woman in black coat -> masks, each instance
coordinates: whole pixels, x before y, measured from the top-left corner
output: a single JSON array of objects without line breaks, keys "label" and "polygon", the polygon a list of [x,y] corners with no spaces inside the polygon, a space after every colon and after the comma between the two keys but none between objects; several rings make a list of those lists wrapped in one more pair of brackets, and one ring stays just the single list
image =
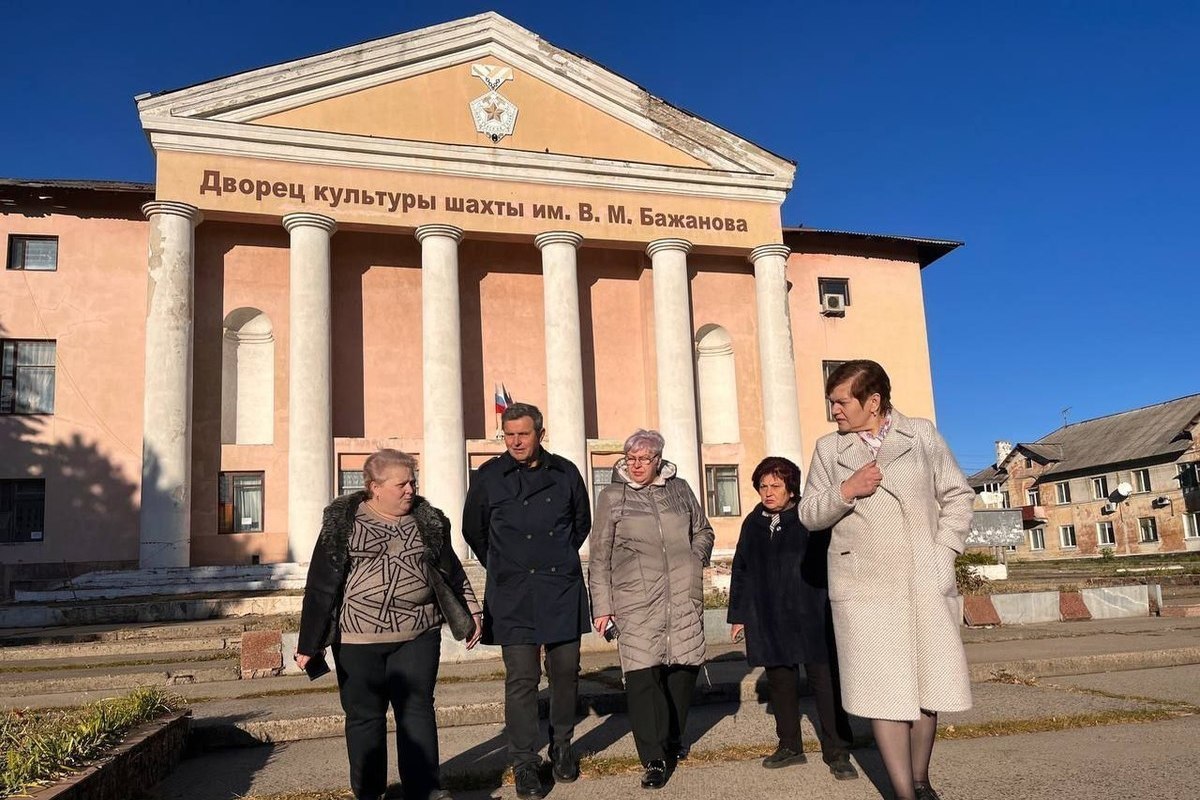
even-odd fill
[{"label": "woman in black coat", "polygon": [[752,480],[762,502],[744,519],[733,562],[728,617],[734,642],[745,634],[747,662],[765,668],[779,743],[775,752],[762,761],[765,768],[778,768],[806,762],[800,738],[798,685],[799,665],[803,663],[816,700],[823,759],[839,781],[858,777],[847,752],[853,737],[846,712],[841,705],[836,672],[836,658],[827,608],[826,551],[829,541],[828,532],[810,532],[800,524],[797,508],[800,494],[800,469],[787,458],[767,457],[755,469]]}]

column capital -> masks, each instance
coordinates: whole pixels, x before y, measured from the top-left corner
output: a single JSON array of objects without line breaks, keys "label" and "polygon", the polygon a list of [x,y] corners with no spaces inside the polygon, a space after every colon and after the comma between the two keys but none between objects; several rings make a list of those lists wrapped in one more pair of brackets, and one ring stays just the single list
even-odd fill
[{"label": "column capital", "polygon": [[456,243],[462,240],[464,232],[462,229],[452,225],[444,224],[427,224],[417,227],[414,233],[415,237],[419,242],[423,242],[425,238],[432,236],[444,237],[453,239]]},{"label": "column capital", "polygon": [[575,248],[580,247],[583,241],[583,235],[573,232],[560,230],[544,232],[535,236],[534,241],[535,246],[540,250],[548,245],[557,243],[568,244]]},{"label": "column capital", "polygon": [[297,212],[285,215],[282,219],[282,224],[288,232],[300,227],[312,227],[321,229],[332,235],[336,230],[337,226],[336,220],[323,215],[306,212]]},{"label": "column capital", "polygon": [[791,253],[790,248],[783,244],[766,244],[755,247],[749,254],[748,259],[751,263],[755,262],[762,258],[767,257],[777,256],[786,260]]},{"label": "column capital", "polygon": [[149,219],[155,216],[164,214],[182,217],[188,220],[194,225],[199,224],[204,217],[198,208],[189,204],[175,201],[156,201],[145,202],[141,208],[144,215]]},{"label": "column capital", "polygon": [[657,239],[649,243],[646,249],[647,254],[652,257],[659,252],[670,251],[677,251],[686,254],[690,252],[693,246],[691,242],[684,239],[676,238],[664,238],[662,239]]}]

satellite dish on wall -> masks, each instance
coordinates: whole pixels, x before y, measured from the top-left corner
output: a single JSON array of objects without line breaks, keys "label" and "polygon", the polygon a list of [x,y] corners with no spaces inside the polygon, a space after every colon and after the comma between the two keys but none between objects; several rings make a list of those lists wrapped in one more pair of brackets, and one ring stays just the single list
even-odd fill
[{"label": "satellite dish on wall", "polygon": [[1128,498],[1133,492],[1133,488],[1131,484],[1127,482],[1120,482],[1116,488],[1116,494],[1122,499]]}]

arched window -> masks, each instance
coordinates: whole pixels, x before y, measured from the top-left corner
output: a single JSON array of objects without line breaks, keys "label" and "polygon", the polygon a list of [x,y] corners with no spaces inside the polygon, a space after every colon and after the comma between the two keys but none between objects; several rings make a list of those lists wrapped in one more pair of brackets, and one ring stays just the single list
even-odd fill
[{"label": "arched window", "polygon": [[274,400],[274,337],[270,318],[258,309],[246,307],[233,310],[226,318],[224,324],[222,376],[222,444],[271,444],[273,440]]},{"label": "arched window", "polygon": [[696,337],[697,378],[699,393],[701,437],[704,444],[737,443],[740,438],[736,374],[732,339],[724,328],[715,324],[708,324],[701,327]]}]

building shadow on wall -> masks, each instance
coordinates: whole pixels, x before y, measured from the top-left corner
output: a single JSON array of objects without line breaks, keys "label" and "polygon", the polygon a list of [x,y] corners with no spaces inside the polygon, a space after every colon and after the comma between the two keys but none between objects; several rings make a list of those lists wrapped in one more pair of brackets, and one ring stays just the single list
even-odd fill
[{"label": "building shadow on wall", "polygon": [[[50,517],[78,521],[78,529],[68,532],[43,525],[41,544],[29,540],[29,525],[21,525],[21,539],[29,543],[0,544],[0,599],[10,599],[14,589],[35,588],[48,582],[66,580],[96,569],[126,569],[138,566],[138,485],[99,447],[77,432],[59,441],[43,440],[54,419],[49,415],[0,414],[0,478],[5,481],[44,480],[45,493],[44,508],[53,511]],[[62,537],[103,538],[103,543],[91,552],[104,552],[105,558],[72,559],[69,543],[64,545]],[[10,542],[17,527],[17,515],[11,507],[11,494],[0,513],[0,541]],[[58,396],[78,390],[68,367],[58,358],[55,377]],[[0,340],[12,335],[0,320]],[[27,521],[29,512],[27,505],[20,516]],[[46,550],[66,555],[45,556]]]}]

